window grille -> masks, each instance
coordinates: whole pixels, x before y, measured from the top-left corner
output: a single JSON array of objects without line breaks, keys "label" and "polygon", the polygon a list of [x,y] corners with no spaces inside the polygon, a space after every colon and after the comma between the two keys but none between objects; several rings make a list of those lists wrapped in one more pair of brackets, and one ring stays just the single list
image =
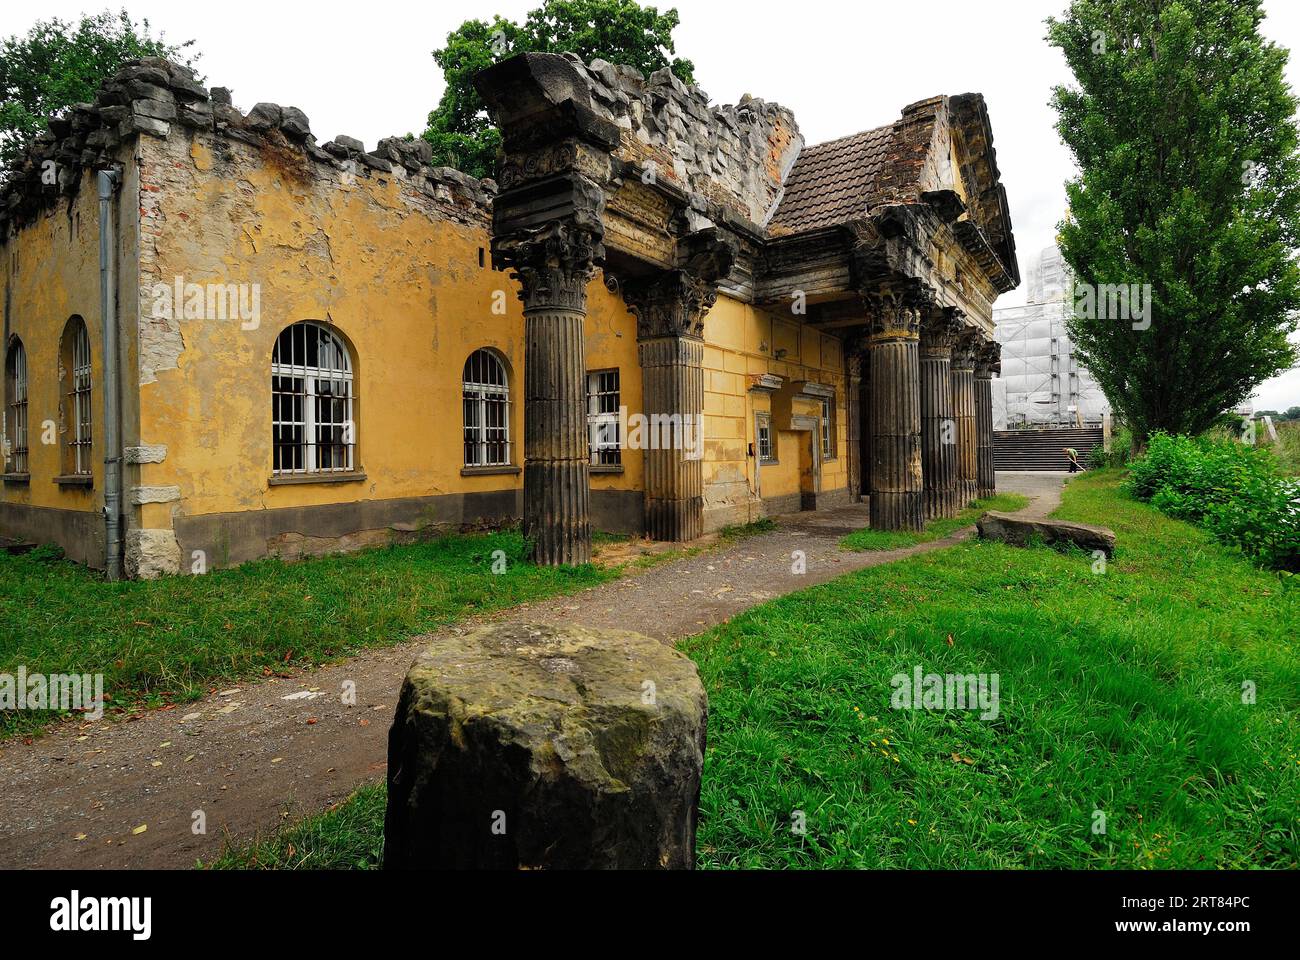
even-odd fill
[{"label": "window grille", "polygon": [[71,420],[68,443],[70,474],[83,476],[92,474],[93,445],[92,436],[92,366],[90,342],[84,322],[77,318],[72,333],[71,351],[72,371],[71,388],[68,395]]},{"label": "window grille", "polygon": [[826,460],[835,459],[834,431],[833,417],[834,413],[833,399],[821,399],[822,413],[820,425],[821,435],[822,459]]},{"label": "window grille", "polygon": [[509,387],[504,364],[496,354],[486,349],[480,349],[471,354],[465,364],[463,376],[463,422],[464,464],[469,467],[506,466],[512,464],[509,425]]},{"label": "window grille", "polygon": [[286,328],[277,339],[272,356],[272,376],[273,474],[280,475],[351,472],[354,468],[356,440],[353,416],[354,382],[348,349],[337,335],[319,324],[304,321]]},{"label": "window grille", "polygon": [[9,472],[17,474],[29,473],[28,432],[28,387],[25,351],[21,341],[14,340],[9,351],[6,378],[9,389],[6,431],[9,442]]},{"label": "window grille", "polygon": [[621,449],[623,440],[619,418],[620,403],[620,372],[616,370],[588,372],[587,381],[588,421],[590,461],[592,465],[601,466],[621,465]]},{"label": "window grille", "polygon": [[757,414],[756,419],[756,433],[758,456],[760,462],[771,462],[775,461],[772,439],[770,414]]}]

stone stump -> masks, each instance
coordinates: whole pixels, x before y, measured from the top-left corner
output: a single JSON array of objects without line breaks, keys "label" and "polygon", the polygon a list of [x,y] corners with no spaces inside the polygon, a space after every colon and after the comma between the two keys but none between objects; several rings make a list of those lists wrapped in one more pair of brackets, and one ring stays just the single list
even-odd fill
[{"label": "stone stump", "polygon": [[407,672],[389,739],[384,863],[390,869],[693,869],[698,802],[707,723],[707,700],[694,663],[670,646],[636,633],[500,623],[435,639]]},{"label": "stone stump", "polygon": [[1046,518],[1038,519],[1024,518],[1001,512],[988,511],[977,522],[978,533],[981,538],[1000,541],[1019,546],[1026,546],[1036,541],[1051,545],[1062,543],[1075,545],[1086,551],[1101,551],[1108,557],[1113,557],[1116,543],[1116,534],[1108,528]]}]

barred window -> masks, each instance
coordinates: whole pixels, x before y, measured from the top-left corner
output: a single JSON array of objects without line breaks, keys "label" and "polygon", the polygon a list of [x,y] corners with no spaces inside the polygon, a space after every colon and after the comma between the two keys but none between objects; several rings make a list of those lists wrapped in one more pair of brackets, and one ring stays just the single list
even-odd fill
[{"label": "barred window", "polygon": [[29,474],[28,437],[28,384],[25,351],[21,340],[14,338],[11,342],[6,360],[5,378],[6,386],[6,406],[5,435],[8,442],[8,461],[7,472],[18,474]]},{"label": "barred window", "polygon": [[835,458],[834,400],[825,398],[821,400],[822,413],[820,421],[822,459],[827,461]]},{"label": "barred window", "polygon": [[273,474],[284,475],[351,472],[354,468],[356,440],[353,413],[355,394],[351,358],[348,348],[333,331],[315,322],[303,321],[284,329],[278,337],[273,350],[271,373],[272,388]]},{"label": "barred window", "polygon": [[509,429],[509,388],[505,365],[495,353],[487,349],[478,349],[467,359],[463,374],[463,426],[464,462],[466,467],[509,466],[512,462]]},{"label": "barred window", "polygon": [[64,370],[71,374],[66,395],[64,422],[66,442],[64,449],[64,474],[76,476],[88,476],[92,474],[93,451],[92,422],[92,360],[90,343],[85,323],[80,316],[72,316],[65,328],[61,360]]},{"label": "barred window", "polygon": [[587,376],[587,400],[590,464],[598,466],[611,466],[622,465],[621,454],[622,439],[619,417],[620,405],[620,377],[618,369],[590,372]]},{"label": "barred window", "polygon": [[772,438],[770,414],[758,413],[756,417],[756,434],[758,457],[760,463],[766,463],[775,462]]}]

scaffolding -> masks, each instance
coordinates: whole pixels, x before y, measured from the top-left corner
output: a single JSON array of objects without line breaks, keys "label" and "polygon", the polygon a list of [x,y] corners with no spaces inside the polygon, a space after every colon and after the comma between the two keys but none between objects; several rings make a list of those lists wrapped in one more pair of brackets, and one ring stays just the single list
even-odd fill
[{"label": "scaffolding", "polygon": [[1070,307],[1068,269],[1056,247],[1046,248],[1027,270],[1027,304],[994,309],[995,335],[1002,348],[1000,378],[994,382],[993,412],[995,428],[1001,430],[1040,426],[1100,425],[1111,408],[1098,384],[1078,359],[1065,325]]}]

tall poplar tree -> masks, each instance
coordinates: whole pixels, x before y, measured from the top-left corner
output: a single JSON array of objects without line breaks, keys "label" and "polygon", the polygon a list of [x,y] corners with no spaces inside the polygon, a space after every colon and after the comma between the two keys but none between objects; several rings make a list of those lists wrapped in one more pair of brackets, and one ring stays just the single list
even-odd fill
[{"label": "tall poplar tree", "polygon": [[[1300,158],[1297,153],[1296,99],[1283,79],[1288,51],[1264,39],[1259,28],[1264,16],[1259,0],[1074,0],[1062,18],[1048,20],[1048,41],[1063,52],[1077,82],[1054,90],[1059,133],[1076,158],[1080,175],[1066,185],[1070,210],[1060,228],[1059,245],[1079,284],[1071,333],[1088,367],[1140,445],[1155,430],[1194,434],[1208,428],[1218,415],[1246,400],[1257,385],[1293,364],[1296,355],[1288,340],[1300,302]],[[1113,295],[1119,284],[1134,296],[1128,311]]]}]

